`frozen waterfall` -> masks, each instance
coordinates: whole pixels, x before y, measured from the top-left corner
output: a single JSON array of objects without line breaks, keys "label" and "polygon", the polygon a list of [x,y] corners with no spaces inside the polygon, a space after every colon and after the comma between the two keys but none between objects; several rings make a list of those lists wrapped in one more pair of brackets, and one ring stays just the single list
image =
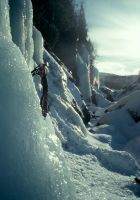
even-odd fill
[{"label": "frozen waterfall", "polygon": [[[0,66],[1,70],[0,77],[0,92],[1,96],[0,101],[0,157],[1,161],[0,168],[0,199],[5,200],[28,200],[32,199],[37,200],[75,200],[74,191],[70,179],[69,171],[66,166],[61,145],[59,140],[56,136],[52,121],[48,113],[46,120],[43,119],[41,113],[38,96],[28,67],[32,61],[33,52],[32,25],[32,14],[31,3],[30,1],[20,0],[9,0],[9,6],[7,0],[0,0],[0,27]],[[10,23],[9,20],[9,7],[10,9]],[[11,40],[11,34],[12,38],[13,42]]]}]

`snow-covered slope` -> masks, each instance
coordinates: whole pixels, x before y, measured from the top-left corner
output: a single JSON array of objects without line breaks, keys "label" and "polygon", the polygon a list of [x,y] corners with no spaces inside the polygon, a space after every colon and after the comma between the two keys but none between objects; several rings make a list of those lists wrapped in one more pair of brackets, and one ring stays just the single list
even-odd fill
[{"label": "snow-covered slope", "polygon": [[[135,115],[131,117],[133,117],[136,121],[139,121],[138,117],[139,119],[140,117],[140,105],[139,101],[140,97],[140,92],[139,90],[134,92],[133,92],[127,96],[126,96],[122,98],[116,103],[112,105],[112,106],[108,108],[108,111],[111,111],[123,108],[125,110],[129,111],[130,113],[131,115],[131,113]],[[135,119],[136,118],[138,119]]]},{"label": "snow-covered slope", "polygon": [[139,185],[136,185],[133,180],[135,176],[127,176],[119,173],[115,173],[111,171],[106,169],[104,166],[100,165],[96,157],[95,156],[90,154],[86,155],[79,155],[67,153],[66,158],[68,159],[70,167],[71,167],[73,175],[73,182],[76,186],[76,188],[78,200],[103,200],[101,199],[108,200],[136,200],[140,199],[140,194]]},{"label": "snow-covered slope", "polygon": [[[50,114],[53,119],[53,122],[58,132],[57,134],[60,139],[64,145],[65,149],[71,152],[75,152],[78,154],[91,154],[95,155],[101,164],[102,165],[109,170],[129,175],[138,172],[139,167],[131,155],[125,152],[121,152],[113,150],[110,146],[106,144],[101,142],[99,138],[89,135],[89,134],[80,117],[75,111],[72,106],[72,102],[74,98],[70,91],[67,87],[67,78],[62,67],[57,64],[55,60],[51,57],[49,53],[45,52],[44,57],[49,63],[48,78],[50,91],[49,92],[49,100]],[[77,101],[76,99],[75,97],[75,101]]]},{"label": "snow-covered slope", "polygon": [[105,94],[104,96],[101,92],[94,89],[92,89],[92,101],[96,106],[104,108],[109,106],[111,103],[108,99],[107,101],[107,97],[106,99]]},{"label": "snow-covered slope", "polygon": [[133,83],[137,80],[138,76],[138,75],[125,76],[121,76],[114,74],[104,73],[100,73],[100,79],[101,85],[104,85],[112,89],[121,89],[128,86],[129,85]]},{"label": "snow-covered slope", "polygon": [[44,59],[49,62],[48,75],[49,99],[49,111],[59,135],[61,140],[64,145],[76,147],[74,148],[80,148],[84,140],[84,138],[87,134],[88,132],[83,122],[81,117],[76,111],[73,106],[73,101],[77,102],[77,108],[78,108],[81,113],[83,113],[78,105],[79,104],[76,99],[77,98],[74,98],[67,85],[68,83],[67,77],[65,71],[64,73],[63,67],[59,65],[47,51],[45,51],[44,55]]},{"label": "snow-covered slope", "polygon": [[[139,146],[140,128],[140,105],[139,101],[140,97],[140,90],[133,92],[127,96],[126,96],[122,98],[117,102],[115,103],[106,110],[107,113],[98,121],[98,125],[105,124],[107,124],[114,127],[116,131],[115,138],[117,137],[116,142],[115,142],[117,146],[121,146],[120,147],[120,148],[132,153],[137,159],[139,162],[140,160],[140,156],[138,150],[140,146]],[[135,141],[135,148],[133,148],[133,145]],[[121,142],[120,144],[120,140],[121,138]]]}]

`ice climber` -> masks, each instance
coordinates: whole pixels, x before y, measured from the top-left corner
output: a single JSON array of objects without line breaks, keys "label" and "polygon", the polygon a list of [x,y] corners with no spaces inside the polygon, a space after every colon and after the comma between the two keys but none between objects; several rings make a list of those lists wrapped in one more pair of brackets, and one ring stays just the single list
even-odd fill
[{"label": "ice climber", "polygon": [[42,95],[40,101],[40,105],[42,109],[42,114],[44,117],[44,119],[47,115],[48,109],[48,84],[46,74],[46,65],[44,64],[42,64],[38,66],[31,72],[32,76],[39,75],[41,78],[42,91]]}]

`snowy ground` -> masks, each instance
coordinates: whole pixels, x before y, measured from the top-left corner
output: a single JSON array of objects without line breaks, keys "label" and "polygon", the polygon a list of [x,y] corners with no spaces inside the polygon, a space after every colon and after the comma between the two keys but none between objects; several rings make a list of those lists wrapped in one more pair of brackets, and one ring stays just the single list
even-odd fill
[{"label": "snowy ground", "polygon": [[[117,134],[117,129],[113,126],[105,124],[100,126],[95,126],[98,120],[103,114],[103,109],[98,108],[96,112],[97,118],[93,118],[88,128],[91,132],[89,132],[86,138],[89,146],[94,148],[98,146],[98,150],[102,152],[101,154],[95,153],[96,151],[87,152],[83,153],[77,153],[65,152],[66,159],[72,173],[72,180],[75,186],[78,200],[131,200],[140,199],[140,185],[137,185],[134,180],[136,173],[135,168],[133,171],[133,163],[129,162],[130,159],[128,154],[128,161],[126,158],[125,152],[120,151],[116,150],[119,149],[119,140],[120,142],[124,139],[120,137],[120,133]],[[111,170],[106,163],[105,165],[102,159],[105,155],[107,151],[107,155],[106,157],[107,161],[110,165],[114,164]],[[120,169],[124,167],[124,171],[114,171],[114,165],[120,165]],[[130,174],[125,173],[129,167],[132,168]],[[114,154],[118,152],[119,158],[117,162],[117,155]],[[115,150],[112,149],[115,145]],[[123,166],[125,162],[126,166]]]},{"label": "snowy ground", "polygon": [[73,177],[73,181],[75,185],[77,194],[78,200],[131,200],[140,199],[140,186],[136,185],[133,180],[134,180],[134,176],[127,176],[117,173],[112,172],[101,166],[96,157],[93,155],[87,154],[89,155],[78,155],[66,152],[66,157],[68,161]]},{"label": "snowy ground", "polygon": [[[76,190],[76,194],[77,200],[125,200],[125,199],[129,200],[140,199],[140,187],[134,183],[134,178],[140,168],[135,160],[130,154],[124,151],[120,151],[121,144],[125,138],[120,134],[120,130],[123,130],[121,126],[118,126],[122,121],[120,117],[124,118],[124,123],[128,117],[130,122],[133,121],[129,115],[122,110],[119,115],[115,113],[115,117],[111,115],[111,124],[106,124],[104,123],[99,126],[95,126],[101,118],[105,115],[104,111],[106,110],[105,106],[109,106],[112,102],[103,105],[105,98],[96,94],[98,103],[99,108],[89,104],[90,111],[94,113],[91,121],[86,129],[83,123],[72,107],[73,100],[76,102],[79,110],[81,109],[81,100],[79,91],[74,87],[73,83],[68,80],[63,70],[46,51],[44,57],[49,61],[50,65],[48,75],[48,80],[50,91],[49,95],[50,99],[50,113],[57,130],[57,135],[66,149],[65,154],[66,160],[72,174],[72,181]],[[123,112],[125,115],[121,116]]]}]

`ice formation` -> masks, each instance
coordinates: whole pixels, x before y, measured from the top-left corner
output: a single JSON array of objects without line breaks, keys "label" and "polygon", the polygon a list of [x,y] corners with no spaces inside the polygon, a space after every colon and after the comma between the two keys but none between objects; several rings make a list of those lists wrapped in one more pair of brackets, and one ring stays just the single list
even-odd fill
[{"label": "ice formation", "polygon": [[9,14],[9,9],[8,0],[4,0],[0,1],[0,35],[4,35],[2,36],[9,38],[7,39],[11,39],[10,29]]},{"label": "ice formation", "polygon": [[[2,26],[0,37],[0,66],[1,70],[0,77],[1,82],[0,87],[1,98],[0,99],[0,120],[1,124],[0,137],[0,156],[1,160],[0,171],[0,199],[6,200],[11,198],[15,200],[21,199],[52,200],[71,200],[75,199],[74,195],[74,191],[70,181],[69,171],[66,166],[61,145],[59,139],[56,137],[54,128],[49,113],[45,121],[41,115],[41,110],[39,105],[39,101],[29,69],[27,65],[27,60],[26,52],[28,49],[25,42],[33,39],[26,35],[28,31],[32,32],[27,28],[32,29],[32,23],[29,28],[26,21],[24,21],[27,16],[26,14],[31,11],[29,10],[24,11],[23,6],[27,5],[25,1],[10,1],[10,7],[12,14],[10,14],[12,20],[11,25],[13,42],[15,40],[16,46],[10,39],[10,25],[7,27],[9,23],[8,18],[9,7],[7,1],[4,0],[0,2],[0,11],[3,20],[8,20]],[[16,30],[19,34],[16,41]],[[25,9],[29,9],[28,5]],[[32,45],[31,43],[32,53],[33,51]]]},{"label": "ice formation", "polygon": [[91,103],[91,89],[90,85],[89,72],[86,62],[85,64],[84,62],[79,54],[78,53],[76,58],[77,62],[77,72],[78,80],[78,84],[77,84],[79,89],[81,92],[86,103]]},{"label": "ice formation", "polygon": [[24,56],[29,67],[31,67],[33,63],[32,59],[33,55],[33,48],[32,29],[32,20],[33,16],[32,5],[30,0],[16,0],[18,1],[9,0],[10,12],[10,21],[12,38],[13,42],[19,47],[21,51]]},{"label": "ice formation", "polygon": [[99,83],[100,85],[99,76],[99,72],[97,68],[95,66],[91,65],[90,68],[90,76],[91,86],[94,88],[99,89]]},{"label": "ice formation", "polygon": [[[63,69],[63,67],[59,65],[47,51],[44,51],[44,60],[47,60],[49,64],[48,72],[48,76],[49,96],[49,103],[50,113],[56,128],[58,132],[59,129],[59,133],[57,132],[60,138],[62,142],[66,143],[71,146],[72,145],[76,147],[74,148],[80,148],[84,141],[84,137],[86,136],[88,132],[80,116],[75,110],[73,106],[73,100],[77,101],[73,96],[67,86],[68,81],[67,78],[66,74]],[[79,109],[80,111],[80,106]]]},{"label": "ice formation", "polygon": [[41,34],[34,26],[33,28],[33,34],[34,48],[34,53],[33,57],[36,64],[38,65],[43,63],[43,50],[44,52],[43,43],[43,39]]}]

